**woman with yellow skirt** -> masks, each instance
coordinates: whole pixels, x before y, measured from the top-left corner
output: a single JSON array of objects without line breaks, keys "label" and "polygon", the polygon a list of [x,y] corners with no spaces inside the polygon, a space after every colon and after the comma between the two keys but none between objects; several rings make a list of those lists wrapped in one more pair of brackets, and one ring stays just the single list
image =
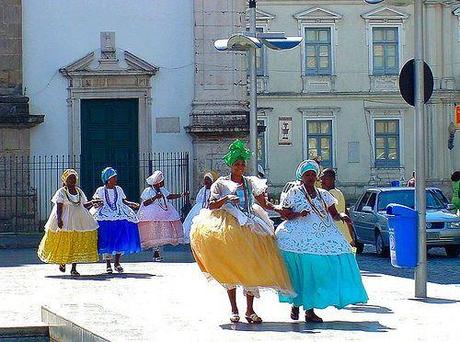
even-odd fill
[{"label": "woman with yellow skirt", "polygon": [[[256,177],[245,177],[246,162],[252,154],[239,139],[230,145],[228,153],[224,157],[226,164],[231,167],[231,175],[219,178],[211,187],[209,209],[202,209],[197,217],[193,221],[191,232],[191,247],[196,261],[203,273],[208,277],[216,280],[226,288],[230,302],[232,312],[229,320],[234,324],[240,320],[236,299],[236,286],[242,286],[247,299],[247,308],[245,317],[248,322],[257,324],[263,321],[255,312],[253,306],[254,297],[259,297],[259,288],[270,288],[285,293],[292,293],[289,276],[283,262],[274,237],[274,227],[267,214],[262,208],[273,208],[272,204],[265,201],[264,193],[267,187],[266,180],[262,180]],[[261,205],[256,205],[255,200]]]},{"label": "woman with yellow skirt", "polygon": [[93,206],[93,201],[88,201],[82,190],[76,186],[78,178],[77,172],[72,169],[66,169],[61,177],[63,185],[55,194],[52,199],[54,206],[45,227],[45,234],[40,244],[38,251],[38,255],[41,260],[47,263],[59,264],[59,270],[65,273],[66,264],[72,264],[71,276],[80,276],[76,268],[77,263],[98,261],[97,238],[97,233],[98,225],[88,210]]}]

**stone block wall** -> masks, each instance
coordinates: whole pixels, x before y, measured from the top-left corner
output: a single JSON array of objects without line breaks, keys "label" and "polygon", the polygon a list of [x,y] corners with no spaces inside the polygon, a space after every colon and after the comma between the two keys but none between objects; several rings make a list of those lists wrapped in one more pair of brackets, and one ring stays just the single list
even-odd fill
[{"label": "stone block wall", "polygon": [[22,23],[21,0],[0,0],[0,95],[16,95],[22,93]]}]

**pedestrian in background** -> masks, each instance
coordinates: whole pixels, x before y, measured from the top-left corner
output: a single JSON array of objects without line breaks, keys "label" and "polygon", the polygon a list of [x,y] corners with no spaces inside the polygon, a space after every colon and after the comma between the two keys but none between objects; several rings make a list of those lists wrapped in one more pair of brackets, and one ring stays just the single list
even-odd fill
[{"label": "pedestrian in background", "polygon": [[305,321],[319,323],[323,321],[313,310],[322,309],[333,306],[339,309],[343,308],[347,305],[367,302],[368,298],[364,288],[358,266],[350,245],[345,239],[334,222],[338,221],[351,222],[348,216],[344,213],[339,213],[335,207],[336,200],[327,190],[315,188],[315,184],[319,171],[319,165],[313,160],[306,160],[299,165],[296,172],[296,178],[302,184],[291,188],[288,192],[281,205],[280,214],[288,219],[279,225],[276,232],[277,241],[289,273],[295,295],[279,295],[280,302],[287,302],[291,304],[291,319],[298,320],[300,305],[305,311]]},{"label": "pedestrian in background", "polygon": [[459,215],[460,213],[460,171],[454,171],[451,176],[452,186],[452,203],[455,207],[457,210],[457,215]]},{"label": "pedestrian in background", "polygon": [[95,218],[99,223],[98,238],[98,251],[106,262],[106,272],[110,274],[114,272],[111,266],[112,256],[115,256],[114,265],[115,270],[121,274],[124,270],[120,263],[121,255],[126,254],[137,253],[141,251],[138,227],[137,228],[138,219],[133,209],[139,209],[139,204],[128,201],[123,189],[117,185],[117,171],[110,167],[106,167],[101,174],[101,179],[104,185],[98,188],[92,198],[101,202],[99,206],[92,211]]},{"label": "pedestrian in background", "polygon": [[[327,190],[337,201],[335,206],[338,212],[347,214],[346,203],[345,198],[343,194],[336,186],[336,173],[334,169],[329,168],[324,170],[323,170],[320,178],[321,180],[321,185],[322,189]],[[348,243],[353,244],[354,238],[353,228],[352,224],[342,221],[337,221],[336,224],[347,241]],[[353,251],[355,251],[355,246],[352,247]]]},{"label": "pedestrian in background", "polygon": [[406,186],[409,187],[415,187],[416,185],[416,172],[414,171],[413,170],[412,177],[407,181]]},{"label": "pedestrian in background", "polygon": [[62,187],[57,190],[51,201],[54,203],[50,216],[45,226],[45,234],[41,241],[38,250],[38,255],[41,260],[47,263],[59,264],[59,270],[64,273],[66,269],[66,264],[72,264],[71,275],[76,276],[80,275],[76,269],[77,263],[88,262],[95,262],[98,260],[97,243],[97,233],[98,225],[88,210],[93,206],[94,201],[89,201],[81,189],[77,187],[78,175],[76,171],[72,169],[66,169],[61,176],[62,183]]},{"label": "pedestrian in background", "polygon": [[160,247],[168,244],[175,245],[184,243],[183,227],[180,218],[179,214],[170,201],[171,200],[183,197],[188,196],[188,191],[181,194],[170,193],[164,186],[164,176],[162,172],[158,170],[146,179],[148,186],[141,194],[142,203],[138,213],[139,219],[139,230],[142,249],[154,249],[153,261],[158,262],[164,261],[160,254]]},{"label": "pedestrian in background", "polygon": [[209,209],[210,194],[210,190],[213,183],[217,178],[211,172],[204,174],[203,181],[203,187],[201,188],[196,196],[195,204],[187,216],[183,224],[184,230],[184,239],[185,243],[190,243],[190,233],[192,225],[193,219],[200,213],[201,209]]}]

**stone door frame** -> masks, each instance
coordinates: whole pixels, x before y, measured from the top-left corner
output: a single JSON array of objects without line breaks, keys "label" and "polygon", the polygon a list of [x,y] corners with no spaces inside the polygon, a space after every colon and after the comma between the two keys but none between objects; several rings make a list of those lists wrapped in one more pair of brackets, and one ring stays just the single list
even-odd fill
[{"label": "stone door frame", "polygon": [[81,99],[120,99],[133,98],[139,100],[138,119],[139,145],[139,154],[152,152],[152,103],[150,78],[158,72],[159,68],[146,62],[127,51],[122,52],[123,64],[117,58],[117,50],[110,54],[103,54],[95,67],[91,66],[97,63],[95,51],[59,70],[69,81],[67,102],[68,106],[68,123],[69,155],[78,157],[81,153]]}]

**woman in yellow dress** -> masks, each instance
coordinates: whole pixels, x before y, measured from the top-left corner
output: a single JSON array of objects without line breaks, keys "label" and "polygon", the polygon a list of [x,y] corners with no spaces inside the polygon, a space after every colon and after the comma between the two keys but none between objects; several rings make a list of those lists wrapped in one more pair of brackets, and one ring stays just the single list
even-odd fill
[{"label": "woman in yellow dress", "polygon": [[93,201],[88,201],[82,190],[76,186],[78,178],[77,172],[72,169],[68,169],[63,172],[61,178],[63,185],[55,194],[52,199],[54,206],[45,227],[45,234],[40,244],[38,251],[38,255],[41,260],[47,263],[59,264],[59,271],[65,272],[66,264],[72,264],[71,276],[80,276],[76,268],[77,263],[86,262],[98,262],[97,239],[97,233],[98,225],[88,210],[93,206]]},{"label": "woman in yellow dress", "polygon": [[[231,167],[231,174],[226,177],[221,177],[212,185],[210,198],[209,209],[202,209],[197,217],[193,221],[191,232],[191,248],[198,265],[205,275],[216,280],[226,288],[230,302],[232,313],[229,321],[236,323],[240,320],[236,299],[236,286],[242,286],[247,299],[247,309],[245,315],[246,320],[250,323],[261,323],[262,319],[255,313],[253,306],[254,297],[259,297],[259,288],[270,288],[285,293],[292,293],[289,277],[274,238],[274,227],[267,214],[262,208],[273,208],[272,204],[265,201],[266,180],[244,176],[247,161],[252,154],[239,139],[230,145],[228,153],[224,157],[226,164]],[[255,200],[261,205],[256,205]]]}]

